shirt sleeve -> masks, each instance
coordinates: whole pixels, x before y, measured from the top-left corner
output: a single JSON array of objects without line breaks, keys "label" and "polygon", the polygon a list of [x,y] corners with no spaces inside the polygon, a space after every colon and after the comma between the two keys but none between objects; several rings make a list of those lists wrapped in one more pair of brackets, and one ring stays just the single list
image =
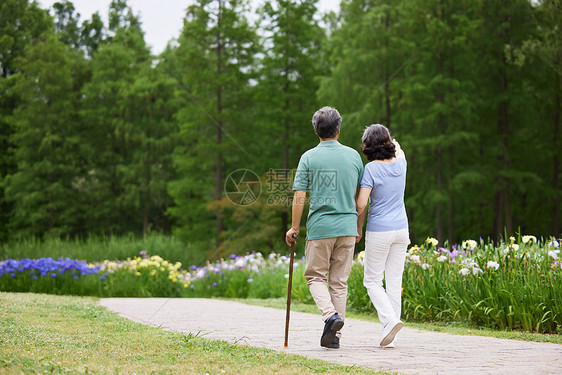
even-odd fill
[{"label": "shirt sleeve", "polygon": [[371,168],[369,168],[369,164],[367,164],[364,169],[364,171],[360,186],[363,187],[373,189],[374,185],[374,177],[372,174]]},{"label": "shirt sleeve", "polygon": [[310,182],[308,166],[308,161],[306,155],[302,155],[299,162],[295,175],[293,186],[293,191],[309,191],[309,182]]},{"label": "shirt sleeve", "polygon": [[358,176],[357,186],[361,186],[361,182],[363,178],[364,174],[364,169],[362,161],[361,156],[358,156],[358,167],[360,172]]}]

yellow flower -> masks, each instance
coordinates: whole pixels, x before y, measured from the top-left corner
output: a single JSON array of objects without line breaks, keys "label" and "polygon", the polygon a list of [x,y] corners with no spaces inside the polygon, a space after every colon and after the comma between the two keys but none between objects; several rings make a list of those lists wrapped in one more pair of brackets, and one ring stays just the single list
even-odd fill
[{"label": "yellow flower", "polygon": [[515,238],[512,236],[508,239],[510,239],[510,243],[513,244],[515,242]]},{"label": "yellow flower", "polygon": [[156,270],[152,270],[150,273],[151,276],[156,276],[157,274]]},{"label": "yellow flower", "polygon": [[358,254],[357,259],[360,260],[364,259],[365,255],[365,251],[362,251]]},{"label": "yellow flower", "polygon": [[141,276],[141,273],[140,272],[136,272],[135,275],[137,276]]},{"label": "yellow flower", "polygon": [[418,248],[418,245],[415,245],[408,250],[408,251],[411,255],[420,254],[421,250],[419,246]]},{"label": "yellow flower", "polygon": [[434,238],[428,237],[425,241],[425,243],[430,244],[433,246],[437,246],[438,244],[438,240]]},{"label": "yellow flower", "polygon": [[522,242],[526,244],[527,243],[530,241],[536,243],[537,243],[537,240],[535,236],[530,235],[526,235],[522,237]]}]

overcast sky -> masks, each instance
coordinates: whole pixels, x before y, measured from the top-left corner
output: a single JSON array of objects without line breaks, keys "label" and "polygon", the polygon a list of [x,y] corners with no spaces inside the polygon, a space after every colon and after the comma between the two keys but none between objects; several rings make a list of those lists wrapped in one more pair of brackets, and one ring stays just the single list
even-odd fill
[{"label": "overcast sky", "polygon": [[[135,14],[140,13],[147,44],[151,46],[153,54],[159,54],[165,47],[169,40],[178,37],[181,29],[185,9],[193,2],[189,0],[129,0],[128,4],[132,7]],[[90,18],[91,14],[98,11],[106,23],[108,8],[111,0],[72,0],[77,12],[81,15],[81,21]],[[318,0],[318,6],[321,12],[339,9],[340,0]],[[48,8],[58,0],[38,0],[38,3],[44,8]],[[251,0],[253,6],[259,5],[264,0]]]}]

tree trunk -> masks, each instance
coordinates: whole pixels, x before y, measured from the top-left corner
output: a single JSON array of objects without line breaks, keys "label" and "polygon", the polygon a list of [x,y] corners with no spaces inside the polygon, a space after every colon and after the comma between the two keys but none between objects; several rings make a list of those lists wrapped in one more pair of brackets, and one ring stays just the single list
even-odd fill
[{"label": "tree trunk", "polygon": [[[283,126],[284,126],[283,147],[283,162],[282,166],[283,172],[283,177],[288,180],[290,174],[288,171],[289,167],[290,135],[290,119],[288,115],[290,108],[290,102],[289,95],[290,83],[289,79],[290,69],[288,58],[288,51],[284,51],[286,56],[284,71],[285,75],[285,81],[283,89],[283,92],[285,96]],[[281,240],[285,241],[285,235],[289,225],[289,221],[288,206],[281,211]]]},{"label": "tree trunk", "polygon": [[[221,146],[222,142],[222,128],[223,124],[221,115],[222,111],[222,87],[220,83],[217,87],[217,115],[218,115],[216,131],[216,143],[217,147],[216,156],[216,168],[215,172],[216,188],[215,196],[216,200],[222,199],[223,177],[223,162]],[[223,1],[219,0],[218,21],[216,38],[217,46],[217,74],[219,82],[222,71],[222,51],[221,22],[223,5]],[[223,218],[219,209],[216,214],[216,246],[220,246],[220,237],[223,230]]]},{"label": "tree trunk", "polygon": [[386,115],[385,117],[386,125],[390,130],[391,124],[391,112],[390,89],[390,78],[388,70],[389,68],[389,59],[388,52],[389,50],[388,31],[390,27],[390,21],[388,13],[385,18],[385,26],[387,33],[385,40],[386,62],[384,65],[385,73],[385,89],[384,87],[385,94],[385,98]]},{"label": "tree trunk", "polygon": [[438,200],[436,204],[436,222],[437,226],[436,235],[437,239],[441,245],[443,244],[444,236],[443,210],[442,207],[441,193],[443,189],[443,160],[442,151],[440,146],[438,146],[437,151],[437,163],[438,161],[436,178],[437,182],[437,191],[439,192],[439,196]]},{"label": "tree trunk", "polygon": [[501,191],[496,191],[494,201],[494,211],[496,214],[494,219],[493,230],[494,241],[497,242],[501,239],[502,233],[504,227],[504,223],[503,218],[505,217],[501,214],[503,211],[503,199],[504,197]]},{"label": "tree trunk", "polygon": [[560,160],[559,156],[560,150],[560,138],[561,106],[561,78],[559,74],[556,74],[556,111],[554,117],[554,146],[553,167],[553,180],[552,184],[554,193],[553,201],[552,224],[552,234],[556,236],[560,235],[560,193],[559,186],[560,164]]},{"label": "tree trunk", "polygon": [[[450,183],[449,185],[449,195],[448,218],[448,240],[450,246],[455,242],[454,233],[454,192]],[[454,149],[451,145],[449,148],[448,163],[449,161],[449,176],[453,176],[453,165]]]},{"label": "tree trunk", "polygon": [[[504,224],[496,229],[495,236],[498,240],[501,236],[505,225],[505,231],[508,237],[513,234],[512,212],[511,208],[510,185],[510,179],[503,176],[500,180],[501,185],[499,190],[501,205],[500,210],[496,212],[496,216],[502,216],[502,220],[496,219],[499,224]],[[505,99],[499,103],[498,110],[498,132],[502,141],[501,145],[502,149],[500,156],[500,166],[503,171],[507,171],[511,168],[509,153],[509,128],[508,101]],[[501,92],[504,93],[508,91],[508,81],[506,73],[504,69],[500,69],[501,88]]]}]

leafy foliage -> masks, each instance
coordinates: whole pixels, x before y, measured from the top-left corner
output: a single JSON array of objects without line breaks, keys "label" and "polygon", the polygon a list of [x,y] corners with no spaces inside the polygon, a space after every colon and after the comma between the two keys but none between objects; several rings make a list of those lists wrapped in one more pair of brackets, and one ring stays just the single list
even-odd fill
[{"label": "leafy foliage", "polygon": [[[340,142],[359,149],[362,129],[370,123],[386,123],[404,148],[409,163],[406,202],[413,241],[435,233],[440,244],[454,244],[459,238],[483,236],[498,241],[520,230],[545,235],[560,234],[561,124],[562,82],[560,66],[560,0],[423,1],[345,0],[339,13],[325,16],[322,23],[315,0],[268,0],[253,17],[247,0],[199,0],[186,9],[183,31],[160,56],[152,56],[144,40],[142,21],[125,0],[111,1],[106,26],[98,13],[83,21],[71,1],[60,1],[48,12],[27,0],[7,0],[0,2],[0,242],[33,236],[39,238],[145,235],[151,232],[172,233],[188,244],[193,259],[214,258],[249,250],[287,252],[282,239],[290,218],[291,174],[301,154],[318,142],[308,122],[315,110],[325,105],[335,106],[344,115]],[[238,169],[250,169],[261,181],[262,195],[251,205],[233,205],[224,192],[229,175]],[[272,189],[272,173],[285,179],[281,190]]]}]

